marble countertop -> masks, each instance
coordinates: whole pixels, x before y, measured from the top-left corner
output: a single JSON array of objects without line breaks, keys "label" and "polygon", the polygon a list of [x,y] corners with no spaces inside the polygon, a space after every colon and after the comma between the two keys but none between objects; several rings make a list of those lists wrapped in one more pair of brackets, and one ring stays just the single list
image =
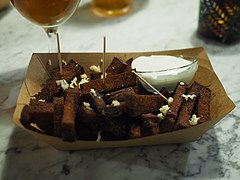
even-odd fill
[{"label": "marble countertop", "polygon": [[70,152],[61,152],[38,140],[14,125],[11,120],[19,90],[25,74],[32,52],[47,52],[47,40],[42,29],[30,23],[21,17],[11,5],[7,10],[0,12],[0,97],[5,100],[0,109],[0,179],[6,180],[13,179],[84,179],[88,180],[97,179],[152,179],[156,180],[165,179],[240,179],[240,173],[240,100],[240,94],[239,90],[240,80],[239,62],[240,52],[240,44],[225,45],[202,39],[196,35],[199,7],[199,0],[185,0],[181,1],[171,0],[166,1],[152,0],[135,0],[134,11],[127,15],[122,17],[108,19],[97,17],[92,14],[89,2],[83,0],[72,18],[60,28],[62,52],[71,52],[102,51],[102,36],[107,35],[107,51],[154,51],[187,48],[199,46],[203,46],[206,50],[216,73],[220,79],[227,93],[236,105],[236,108],[216,125],[205,133],[199,140],[191,143],[153,146],[149,147],[119,148]]}]

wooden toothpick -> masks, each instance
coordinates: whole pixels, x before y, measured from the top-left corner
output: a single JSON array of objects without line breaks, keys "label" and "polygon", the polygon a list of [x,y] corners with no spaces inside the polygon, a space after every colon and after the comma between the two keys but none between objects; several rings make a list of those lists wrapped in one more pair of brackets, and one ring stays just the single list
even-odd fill
[{"label": "wooden toothpick", "polygon": [[59,64],[60,72],[61,76],[63,74],[62,61],[61,55],[60,46],[59,34],[57,32],[56,34],[57,38],[57,42],[58,54],[58,58]]},{"label": "wooden toothpick", "polygon": [[105,69],[106,55],[106,38],[104,35],[103,42],[103,85],[105,82],[105,72],[106,74]]},{"label": "wooden toothpick", "polygon": [[133,75],[134,74],[141,80],[146,84],[154,91],[159,95],[165,99],[167,101],[169,100],[155,88],[148,82],[138,74],[138,73],[133,70],[132,71]]}]

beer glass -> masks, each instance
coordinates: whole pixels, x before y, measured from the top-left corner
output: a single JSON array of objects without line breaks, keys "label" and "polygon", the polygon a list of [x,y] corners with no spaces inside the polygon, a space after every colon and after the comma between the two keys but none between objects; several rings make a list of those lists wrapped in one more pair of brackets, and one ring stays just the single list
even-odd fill
[{"label": "beer glass", "polygon": [[132,6],[133,0],[92,0],[92,9],[95,14],[101,16],[118,16],[123,15],[129,12],[132,8]]},{"label": "beer glass", "polygon": [[74,12],[78,6],[80,0],[11,0],[13,6],[17,9],[20,14],[33,23],[42,27],[43,27],[48,36],[50,41],[49,46],[49,52],[54,48],[53,45],[54,43],[56,48],[56,46],[55,35],[57,31],[57,27],[61,24],[68,20]]}]

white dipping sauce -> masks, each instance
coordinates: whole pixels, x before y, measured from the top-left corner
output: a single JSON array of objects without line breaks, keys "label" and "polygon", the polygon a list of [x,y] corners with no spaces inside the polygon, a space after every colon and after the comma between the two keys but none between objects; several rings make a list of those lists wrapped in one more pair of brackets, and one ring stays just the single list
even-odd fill
[{"label": "white dipping sauce", "polygon": [[[177,83],[182,81],[186,83],[189,83],[192,79],[198,67],[197,60],[194,64],[193,61],[192,61],[172,56],[158,55],[159,56],[153,55],[155,56],[141,56],[137,58],[133,61],[131,65],[133,69],[136,69],[137,73],[140,75],[147,81],[157,89],[159,90],[163,87],[170,91],[173,91]],[[143,86],[148,90],[152,92],[153,92],[153,90],[147,86],[144,82],[142,82]]]}]

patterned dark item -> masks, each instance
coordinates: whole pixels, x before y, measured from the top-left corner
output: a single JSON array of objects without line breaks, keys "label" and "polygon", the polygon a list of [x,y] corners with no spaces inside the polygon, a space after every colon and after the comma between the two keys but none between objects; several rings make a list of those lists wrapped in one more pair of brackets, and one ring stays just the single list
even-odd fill
[{"label": "patterned dark item", "polygon": [[199,22],[198,25],[198,33],[204,36],[227,44],[235,42],[239,40],[240,38],[240,1],[238,0],[200,0]]}]

